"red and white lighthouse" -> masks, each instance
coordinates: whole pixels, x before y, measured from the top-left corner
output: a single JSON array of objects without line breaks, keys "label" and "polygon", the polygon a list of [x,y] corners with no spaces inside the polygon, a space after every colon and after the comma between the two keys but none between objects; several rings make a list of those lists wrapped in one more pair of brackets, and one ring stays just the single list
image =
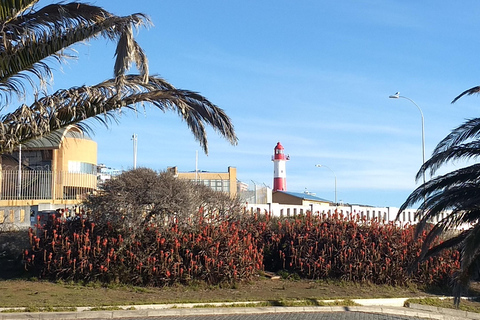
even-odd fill
[{"label": "red and white lighthouse", "polygon": [[273,191],[286,191],[286,162],[290,157],[285,155],[283,146],[282,146],[279,141],[274,149],[274,156],[271,158],[274,163],[274,182]]}]

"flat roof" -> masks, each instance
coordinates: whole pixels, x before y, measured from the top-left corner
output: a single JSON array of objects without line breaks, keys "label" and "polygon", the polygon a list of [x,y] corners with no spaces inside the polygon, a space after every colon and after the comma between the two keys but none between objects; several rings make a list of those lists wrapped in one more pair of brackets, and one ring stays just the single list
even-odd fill
[{"label": "flat roof", "polygon": [[283,193],[299,198],[306,200],[322,202],[327,202],[331,203],[332,201],[317,197],[309,194],[298,192],[280,191],[275,191],[278,192]]}]

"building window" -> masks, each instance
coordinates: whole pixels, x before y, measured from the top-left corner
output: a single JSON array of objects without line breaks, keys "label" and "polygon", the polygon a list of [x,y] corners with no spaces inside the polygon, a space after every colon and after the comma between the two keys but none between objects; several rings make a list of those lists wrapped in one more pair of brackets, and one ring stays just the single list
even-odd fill
[{"label": "building window", "polygon": [[[215,191],[230,193],[230,182],[229,180],[213,179],[212,180],[206,179],[202,179],[204,180],[200,180],[196,183],[202,184],[208,187],[209,187]],[[194,181],[196,180],[191,180]]]},{"label": "building window", "polygon": [[96,174],[96,165],[88,163],[76,161],[69,161],[68,164],[68,172],[71,173],[79,173],[92,174]]}]

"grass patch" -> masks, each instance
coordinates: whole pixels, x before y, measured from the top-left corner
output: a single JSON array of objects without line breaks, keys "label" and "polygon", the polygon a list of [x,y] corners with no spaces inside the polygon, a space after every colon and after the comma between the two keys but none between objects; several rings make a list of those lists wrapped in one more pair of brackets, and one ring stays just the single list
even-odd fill
[{"label": "grass patch", "polygon": [[[222,304],[221,307],[269,307],[273,306],[290,307],[315,306],[360,306],[349,299],[344,299],[336,300],[332,302],[326,302],[315,299],[306,299],[304,300],[271,300],[258,302],[246,303],[240,303]],[[211,304],[206,304],[194,306],[194,308],[209,308],[218,307],[218,305]]]},{"label": "grass patch", "polygon": [[359,305],[349,299],[342,299],[336,300],[332,302],[327,302],[316,299],[306,299],[304,300],[285,300],[267,301],[265,306],[277,306],[290,307],[313,306],[357,306]]},{"label": "grass patch", "polygon": [[[456,309],[454,305],[453,299],[441,299],[432,297],[430,298],[425,298],[409,299],[406,301],[406,305],[413,303],[430,306],[443,308]],[[473,299],[462,299],[460,303],[459,310],[471,312],[480,313],[480,300],[477,298]]]},{"label": "grass patch", "polygon": [[287,280],[297,281],[301,280],[300,276],[296,273],[291,273],[285,270],[281,270],[277,272],[277,275],[281,277],[282,279]]},{"label": "grass patch", "polygon": [[30,307],[11,309],[7,309],[0,311],[3,313],[23,313],[28,312],[26,313],[43,312],[74,312],[78,310],[74,307],[54,307],[50,306],[42,307],[32,306],[28,306]]},{"label": "grass patch", "polygon": [[125,309],[115,306],[110,306],[106,307],[95,307],[90,309],[89,311],[114,311],[123,310]]},{"label": "grass patch", "polygon": [[59,307],[97,307],[150,304],[169,304],[196,303],[265,301],[263,300],[277,301],[277,305],[284,305],[290,301],[309,301],[314,306],[317,300],[340,300],[362,298],[420,297],[430,295],[426,292],[408,287],[379,286],[367,283],[354,283],[345,281],[307,280],[259,279],[246,283],[237,283],[233,286],[209,286],[201,283],[185,286],[181,285],[161,288],[128,286],[124,285],[104,286],[97,282],[91,282],[84,285],[70,282],[59,282],[55,283],[44,281],[10,280],[0,281],[2,296],[0,300],[0,308],[12,308],[29,306],[39,308],[46,306]]}]

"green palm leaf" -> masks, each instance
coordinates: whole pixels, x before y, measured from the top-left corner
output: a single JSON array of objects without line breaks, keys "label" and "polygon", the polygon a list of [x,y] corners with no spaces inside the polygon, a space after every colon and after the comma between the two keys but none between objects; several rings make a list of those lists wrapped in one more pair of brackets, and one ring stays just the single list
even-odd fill
[{"label": "green palm leaf", "polygon": [[[133,37],[133,29],[152,24],[146,15],[139,13],[123,17],[119,17],[99,7],[78,2],[53,4],[35,10],[36,0],[1,0],[0,17],[3,26],[0,32],[0,94],[7,102],[13,93],[22,99],[28,84],[37,90],[36,80],[40,81],[40,88],[52,77],[51,60],[62,63],[65,58],[72,57],[65,51],[73,44],[97,37],[118,41],[115,53],[114,78],[93,86],[84,86],[60,90],[42,97],[35,96],[35,102],[30,106],[22,105],[15,110],[0,117],[0,152],[12,152],[18,145],[74,124],[87,132],[91,130],[85,120],[92,118],[106,125],[113,121],[118,121],[119,112],[123,109],[130,109],[134,110],[145,103],[152,104],[163,111],[176,111],[185,122],[204,150],[208,153],[206,126],[211,126],[231,143],[236,145],[237,139],[231,121],[224,111],[199,94],[192,91],[177,89],[161,78],[149,76],[148,63],[145,53]],[[135,64],[140,75],[126,75],[131,65]]]},{"label": "green palm leaf", "polygon": [[149,18],[142,14],[136,14],[124,17],[115,16],[99,7],[76,3],[67,4],[53,4],[34,12],[22,15],[6,23],[0,35],[3,40],[0,45],[0,90],[9,93],[15,92],[20,95],[25,91],[24,83],[26,79],[32,86],[35,82],[27,75],[30,74],[44,82],[52,76],[51,68],[44,60],[49,57],[61,62],[63,58],[70,57],[63,51],[73,44],[99,36],[118,41],[116,53],[117,59],[114,69],[115,76],[125,74],[131,63],[135,63],[142,74],[148,75],[147,59],[143,51],[133,38],[132,26],[136,27],[149,24]]},{"label": "green palm leaf", "polygon": [[[476,163],[433,178],[420,186],[412,192],[401,206],[397,218],[407,208],[417,203],[421,203],[414,216],[419,220],[416,231],[417,236],[431,224],[437,217],[442,216],[429,231],[424,241],[419,261],[437,254],[447,248],[458,248],[461,252],[461,267],[455,278],[454,292],[456,306],[460,301],[460,296],[463,289],[468,286],[472,274],[477,271],[480,265],[480,164]],[[453,130],[437,145],[430,159],[423,164],[416,176],[417,180],[421,178],[424,172],[429,171],[432,176],[447,163],[458,160],[469,160],[476,159],[480,154],[480,118],[474,118],[467,121]],[[461,226],[468,229],[457,233],[452,236],[447,237],[444,241],[433,245],[438,237],[445,237],[447,233],[457,229]],[[480,85],[463,92],[454,99],[453,103],[463,96],[475,94],[480,92]]]},{"label": "green palm leaf", "polygon": [[438,144],[433,152],[433,154],[441,153],[447,151],[469,139],[478,139],[480,136],[480,118],[475,118],[467,121],[463,124],[455,129],[446,137]]},{"label": "green palm leaf", "polygon": [[425,162],[415,177],[418,182],[423,176],[423,171],[429,171],[430,175],[434,175],[437,171],[437,170],[448,162],[459,160],[468,160],[480,156],[480,141],[476,140],[464,144],[452,146],[446,150],[442,151],[436,149],[432,154],[431,158]]},{"label": "green palm leaf", "polygon": [[145,103],[152,104],[162,111],[176,111],[186,123],[207,154],[208,146],[206,135],[205,124],[210,125],[234,145],[238,142],[231,121],[224,111],[199,94],[191,91],[177,89],[161,78],[151,76],[146,83],[142,75],[127,75],[119,82],[117,78],[111,79],[94,86],[88,86],[76,87],[65,90],[60,90],[51,95],[38,99],[30,106],[23,106],[11,113],[3,115],[0,119],[0,152],[12,151],[17,145],[64,127],[75,124],[81,127],[85,131],[90,131],[89,126],[82,121],[92,118],[106,125],[113,120],[116,121],[119,115],[118,111],[123,108],[134,110],[139,106]]},{"label": "green palm leaf", "polygon": [[27,10],[32,7],[36,3],[40,0],[0,0],[0,21],[9,21]]},{"label": "green palm leaf", "polygon": [[453,99],[451,103],[453,104],[454,103],[460,99],[462,97],[466,95],[470,95],[477,94],[480,92],[480,86],[476,86],[476,87],[471,88],[467,90],[466,90]]}]

